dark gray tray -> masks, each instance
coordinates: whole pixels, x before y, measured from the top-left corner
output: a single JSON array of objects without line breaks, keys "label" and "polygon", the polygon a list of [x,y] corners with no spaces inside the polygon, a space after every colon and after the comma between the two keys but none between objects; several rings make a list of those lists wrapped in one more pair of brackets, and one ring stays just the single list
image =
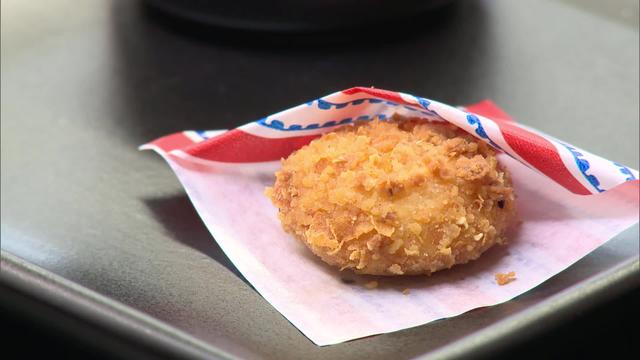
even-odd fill
[{"label": "dark gray tray", "polygon": [[137,1],[51,1],[45,6],[15,0],[2,2],[1,210],[2,264],[0,280],[35,297],[146,344],[189,357],[218,356],[285,359],[454,357],[484,354],[527,337],[572,314],[638,284],[638,225],[630,229],[551,280],[510,302],[419,327],[327,347],[316,347],[244,282],[201,223],[172,173],[157,155],[137,152],[136,146],[158,136],[183,129],[230,128],[330,92],[356,85],[372,85],[417,94],[457,105],[491,97],[519,121],[615,161],[638,168],[638,2],[617,0],[602,5],[567,1],[464,1],[433,15],[411,20],[422,25],[386,36],[374,33],[343,43],[327,44],[317,36],[291,47],[281,40],[256,41],[254,36],[185,28],[147,12]]}]

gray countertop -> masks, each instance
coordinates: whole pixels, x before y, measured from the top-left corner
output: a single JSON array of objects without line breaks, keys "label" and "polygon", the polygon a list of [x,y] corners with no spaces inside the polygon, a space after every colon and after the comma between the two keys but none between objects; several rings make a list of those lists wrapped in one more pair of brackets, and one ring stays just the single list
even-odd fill
[{"label": "gray countertop", "polygon": [[50,272],[146,314],[224,352],[241,357],[330,358],[409,358],[424,354],[504,321],[637,256],[637,225],[542,286],[508,303],[411,329],[322,348],[314,346],[244,281],[201,223],[174,175],[157,155],[138,152],[135,147],[158,136],[185,129],[230,128],[333,91],[359,85],[399,90],[456,105],[491,98],[517,120],[615,161],[638,169],[639,93],[639,59],[638,2],[616,1],[603,6],[594,1],[461,1],[433,16],[417,17],[411,30],[385,35],[369,34],[367,41],[325,44],[315,40],[291,48],[278,43],[262,46],[216,31],[195,37],[133,1],[49,1],[46,6],[15,0],[2,1],[1,162],[2,249]]}]

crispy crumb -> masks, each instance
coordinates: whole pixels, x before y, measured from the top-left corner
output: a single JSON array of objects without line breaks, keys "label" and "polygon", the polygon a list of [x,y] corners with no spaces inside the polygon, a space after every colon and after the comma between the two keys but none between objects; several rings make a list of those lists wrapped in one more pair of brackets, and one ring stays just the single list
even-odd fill
[{"label": "crispy crumb", "polygon": [[516,280],[516,275],[514,271],[510,271],[512,272],[504,273],[499,273],[495,274],[495,279],[498,284],[502,286],[507,284],[515,280]]},{"label": "crispy crumb", "polygon": [[378,281],[373,280],[375,281],[370,281],[364,284],[364,287],[367,289],[374,289],[378,287]]},{"label": "crispy crumb", "polygon": [[402,292],[403,295],[407,295],[410,294],[410,290],[409,288],[405,288]]},{"label": "crispy crumb", "polygon": [[494,151],[490,146],[450,124],[431,122],[421,119],[396,116],[388,121],[371,121],[345,126],[326,134],[297,150],[282,162],[282,169],[277,172],[274,186],[265,192],[279,210],[279,217],[284,229],[309,247],[311,251],[331,265],[363,274],[394,276],[428,274],[476,259],[487,249],[502,242],[507,228],[515,219],[515,196],[508,171],[500,165]]},{"label": "crispy crumb", "polygon": [[398,264],[394,264],[390,266],[387,269],[388,272],[395,275],[402,275],[403,273],[401,266]]}]

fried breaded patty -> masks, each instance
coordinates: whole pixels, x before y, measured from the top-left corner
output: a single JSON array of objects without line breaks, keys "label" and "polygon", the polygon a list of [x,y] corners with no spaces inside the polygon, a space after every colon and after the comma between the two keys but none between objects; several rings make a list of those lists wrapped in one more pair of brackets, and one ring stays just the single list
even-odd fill
[{"label": "fried breaded patty", "polygon": [[392,121],[375,121],[344,127],[323,136],[298,150],[282,161],[282,169],[277,172],[274,186],[266,189],[266,193],[278,209],[283,228],[305,243],[312,251],[330,265],[364,274],[384,275],[427,274],[475,259],[496,243],[504,243],[505,231],[515,216],[515,197],[508,171],[499,164],[491,147],[452,125],[395,116]]}]

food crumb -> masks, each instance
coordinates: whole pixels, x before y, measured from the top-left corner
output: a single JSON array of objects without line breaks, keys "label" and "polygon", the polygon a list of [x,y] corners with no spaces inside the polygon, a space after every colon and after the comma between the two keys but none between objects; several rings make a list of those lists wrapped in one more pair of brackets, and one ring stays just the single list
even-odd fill
[{"label": "food crumb", "polygon": [[409,288],[405,288],[402,292],[403,295],[408,295],[410,293],[410,289]]},{"label": "food crumb", "polygon": [[374,280],[375,281],[370,281],[364,284],[364,287],[368,289],[374,289],[378,287],[378,282]]},{"label": "food crumb", "polygon": [[516,280],[516,275],[514,271],[510,271],[512,272],[504,273],[499,273],[495,274],[495,279],[499,286],[505,285],[515,280]]},{"label": "food crumb", "polygon": [[392,274],[398,275],[402,275],[403,273],[401,266],[398,264],[393,264],[387,268],[387,271],[391,273]]}]

